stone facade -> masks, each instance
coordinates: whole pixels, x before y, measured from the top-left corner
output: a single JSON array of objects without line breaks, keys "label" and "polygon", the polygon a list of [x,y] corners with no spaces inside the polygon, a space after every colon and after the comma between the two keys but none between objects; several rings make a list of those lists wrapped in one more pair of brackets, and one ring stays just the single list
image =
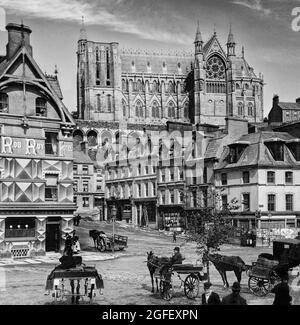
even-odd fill
[{"label": "stone facade", "polygon": [[[58,250],[63,249],[65,234],[72,231],[72,220],[75,207],[73,203],[73,144],[72,133],[74,125],[74,120],[64,105],[53,87],[37,65],[32,56],[32,49],[30,43],[30,27],[14,24],[7,24],[8,34],[7,55],[1,58],[0,67],[0,95],[1,99],[0,108],[0,169],[1,173],[0,190],[0,255],[17,257],[30,255],[43,254],[48,250]],[[53,75],[52,84],[57,82],[57,78]]]},{"label": "stone facade", "polygon": [[253,122],[263,122],[263,87],[264,83],[262,75],[257,76],[247,62],[243,51],[242,55],[236,55],[236,45],[231,30],[228,37],[227,52],[223,49],[215,32],[204,44],[198,25],[194,52],[171,53],[153,52],[145,50],[125,50],[120,48],[118,43],[95,42],[87,40],[84,27],[78,42],[77,61],[77,86],[78,94],[77,115],[79,119],[83,120],[115,122],[125,124],[165,125],[167,120],[205,124],[224,125],[226,116],[238,116]]}]

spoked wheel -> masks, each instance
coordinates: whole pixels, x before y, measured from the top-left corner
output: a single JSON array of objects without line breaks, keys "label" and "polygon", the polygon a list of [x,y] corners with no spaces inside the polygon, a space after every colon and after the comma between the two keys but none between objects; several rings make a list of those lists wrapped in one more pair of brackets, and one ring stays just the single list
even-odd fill
[{"label": "spoked wheel", "polygon": [[251,292],[255,295],[261,297],[265,296],[269,293],[271,288],[271,284],[269,279],[254,277],[255,276],[250,276],[249,278],[248,285]]},{"label": "spoked wheel", "polygon": [[163,279],[164,280],[160,280],[160,294],[162,298],[163,299],[169,301],[171,300],[172,296],[172,287],[170,281],[167,281]]},{"label": "spoked wheel", "polygon": [[104,252],[106,249],[106,245],[103,238],[99,239],[97,241],[97,246],[98,250],[101,250],[99,251]]},{"label": "spoked wheel", "polygon": [[194,274],[191,274],[185,279],[184,284],[184,292],[187,298],[190,299],[194,299],[198,296],[199,290],[199,281],[198,277]]}]

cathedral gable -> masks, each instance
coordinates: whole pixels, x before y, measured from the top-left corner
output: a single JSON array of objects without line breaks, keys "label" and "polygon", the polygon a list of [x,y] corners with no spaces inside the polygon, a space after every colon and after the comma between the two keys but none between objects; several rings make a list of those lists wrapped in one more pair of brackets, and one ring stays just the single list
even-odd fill
[{"label": "cathedral gable", "polygon": [[219,42],[215,35],[206,43],[206,44],[204,48],[205,52],[205,56],[207,57],[213,54],[218,54],[222,56],[224,58],[226,58],[226,55]]}]

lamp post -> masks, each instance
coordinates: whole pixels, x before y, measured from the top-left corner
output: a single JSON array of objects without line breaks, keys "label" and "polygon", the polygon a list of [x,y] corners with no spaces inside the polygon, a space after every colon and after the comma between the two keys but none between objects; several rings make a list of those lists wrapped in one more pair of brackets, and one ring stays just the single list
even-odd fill
[{"label": "lamp post", "polygon": [[114,240],[115,226],[115,222],[117,211],[115,204],[114,202],[111,210],[112,218],[113,231],[112,234],[113,238],[112,243],[112,251],[114,255]]},{"label": "lamp post", "polygon": [[268,222],[268,235],[269,249],[271,247],[271,243],[270,232],[270,224],[272,216],[272,215],[270,212],[268,215],[269,224]]}]

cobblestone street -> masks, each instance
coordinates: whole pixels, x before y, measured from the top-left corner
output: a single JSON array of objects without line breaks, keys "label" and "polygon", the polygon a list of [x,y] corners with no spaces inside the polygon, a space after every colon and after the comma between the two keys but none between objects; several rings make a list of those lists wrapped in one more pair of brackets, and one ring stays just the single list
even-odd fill
[{"label": "cobblestone street", "polygon": [[[155,231],[144,231],[118,227],[118,233],[129,236],[128,247],[124,252],[106,253],[96,252],[92,246],[92,242],[88,236],[88,229],[96,226],[91,223],[86,223],[83,228],[78,226],[77,230],[84,250],[82,254],[84,262],[89,265],[95,265],[104,280],[104,294],[96,296],[95,303],[102,305],[126,304],[135,305],[143,304],[150,305],[170,305],[183,304],[199,305],[203,289],[201,284],[198,297],[194,300],[190,300],[185,297],[183,290],[180,286],[180,281],[174,276],[174,297],[170,302],[162,300],[158,294],[151,294],[151,279],[146,264],[146,252],[152,250],[159,256],[170,256],[174,246],[170,237]],[[44,295],[44,288],[47,275],[58,261],[59,254],[47,254],[45,258],[27,259],[15,261],[16,265],[7,265],[0,268],[2,281],[1,288],[0,304],[46,304],[53,303],[51,297]],[[271,252],[270,248],[247,248],[236,246],[225,245],[220,253],[227,255],[237,255],[242,257],[246,264],[250,264],[257,259],[258,254],[262,252]],[[264,298],[259,298],[250,293],[248,289],[248,276],[243,272],[242,283],[242,295],[247,299],[248,304],[271,305],[274,297],[271,293]],[[194,245],[179,238],[176,244],[181,246],[181,250],[185,257],[184,263],[195,263],[197,259]],[[229,293],[231,289],[224,289],[221,278],[215,268],[211,265],[211,280],[214,285],[214,290],[222,297]],[[294,300],[294,304],[300,304],[297,287],[292,285],[292,293]],[[236,280],[233,272],[227,272],[230,285]],[[108,232],[111,225],[104,224],[100,227]]]}]

